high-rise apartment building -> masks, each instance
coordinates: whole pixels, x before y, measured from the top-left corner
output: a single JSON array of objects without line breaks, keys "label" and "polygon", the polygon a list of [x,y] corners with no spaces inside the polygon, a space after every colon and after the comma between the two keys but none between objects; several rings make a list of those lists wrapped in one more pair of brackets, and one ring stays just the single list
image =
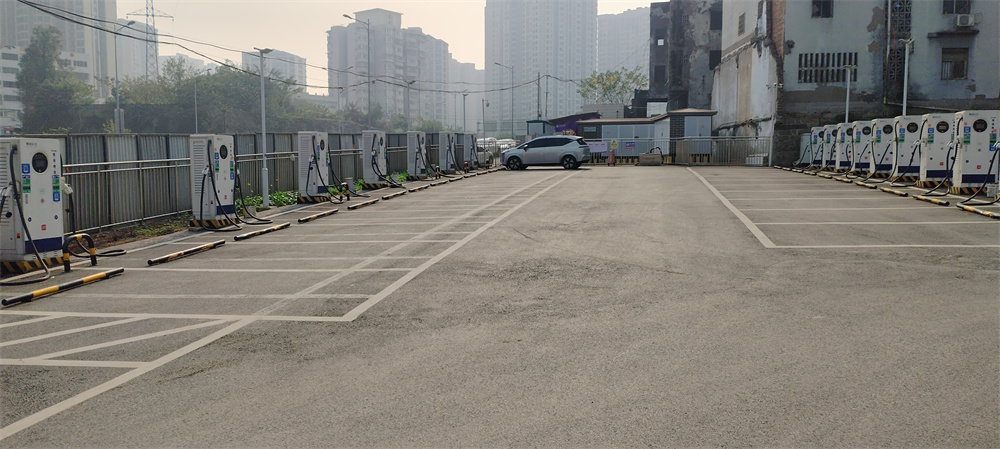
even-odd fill
[{"label": "high-rise apartment building", "polygon": [[[597,47],[598,39],[597,0],[552,0],[542,1],[486,0],[485,17],[485,54],[486,84],[492,91],[488,96],[491,108],[488,112],[487,135],[509,137],[512,123],[515,135],[526,135],[526,120],[564,116],[578,113],[585,100],[577,93],[577,81],[587,78],[597,70]],[[513,86],[513,101],[510,90]],[[510,116],[513,109],[513,124]]]},{"label": "high-rise apartment building", "polygon": [[[265,55],[265,62],[266,74],[269,76],[276,73],[281,77],[286,79],[290,78],[294,83],[305,86],[306,82],[306,59],[284,51],[277,50],[273,50]],[[242,52],[242,67],[247,70],[257,71],[260,63],[260,54],[256,52]]]},{"label": "high-rise apartment building", "polygon": [[598,16],[598,73],[623,68],[630,70],[639,67],[643,75],[649,72],[650,7],[642,7],[615,14],[603,14]]},{"label": "high-rise apartment building", "polygon": [[[86,64],[87,73],[91,75],[86,82],[95,87],[96,98],[99,103],[112,96],[110,88],[97,80],[113,77],[114,68],[112,34],[98,29],[74,23],[39,10],[14,0],[1,0],[0,5],[0,46],[24,48],[28,46],[34,29],[40,26],[52,26],[59,30],[61,35],[61,50],[71,55],[75,64]],[[43,7],[52,7],[52,13],[68,16],[63,10],[86,17],[96,19],[91,21],[73,17],[106,29],[112,27],[117,17],[117,0],[34,0]]]},{"label": "high-rise apartment building", "polygon": [[329,95],[345,107],[352,104],[362,110],[368,109],[370,91],[372,108],[381,107],[384,117],[407,116],[414,120],[418,117],[447,123],[450,112],[447,88],[449,79],[448,66],[452,59],[446,42],[426,34],[419,28],[402,28],[402,14],[382,9],[373,9],[354,13],[355,21],[346,26],[333,26],[328,32]]}]

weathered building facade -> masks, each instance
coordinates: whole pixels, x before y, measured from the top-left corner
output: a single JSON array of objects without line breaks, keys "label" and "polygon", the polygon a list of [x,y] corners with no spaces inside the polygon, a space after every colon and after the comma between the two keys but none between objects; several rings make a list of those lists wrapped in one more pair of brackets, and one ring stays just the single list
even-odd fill
[{"label": "weathered building facade", "polygon": [[714,127],[718,135],[774,136],[776,163],[788,163],[797,157],[799,135],[816,126],[844,121],[850,86],[850,120],[901,115],[906,47],[910,45],[907,97],[908,115],[940,109],[949,110],[996,108],[1000,105],[1000,78],[995,70],[1000,64],[997,38],[999,34],[1000,2],[989,0],[892,0],[892,9],[885,0],[725,0],[723,8],[722,58],[714,74],[712,109],[719,111]]},{"label": "weathered building facade", "polygon": [[707,109],[711,103],[714,70],[721,57],[722,16],[723,0],[674,0],[669,2],[652,3],[650,7],[650,28],[649,103],[659,104],[659,108],[648,106],[647,116],[671,110],[689,107]]}]

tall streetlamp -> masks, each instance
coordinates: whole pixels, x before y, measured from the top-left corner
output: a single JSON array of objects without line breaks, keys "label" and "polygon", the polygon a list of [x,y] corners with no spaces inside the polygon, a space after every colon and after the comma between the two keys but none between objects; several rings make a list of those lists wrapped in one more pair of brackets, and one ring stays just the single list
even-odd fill
[{"label": "tall streetlamp", "polygon": [[211,67],[197,72],[194,78],[194,102],[195,134],[199,133],[198,107],[197,92],[197,80],[199,76],[203,73],[207,73],[211,71]]},{"label": "tall streetlamp", "polygon": [[372,86],[371,65],[371,52],[370,29],[370,18],[363,21],[344,13],[343,17],[353,20],[365,26],[367,35],[366,40],[367,52],[368,56],[367,61],[367,78],[368,104],[367,125],[368,129],[372,129],[371,121],[372,109],[371,90]]},{"label": "tall streetlamp", "polygon": [[905,44],[904,61],[904,76],[903,87],[902,110],[902,115],[907,115],[908,80],[909,58],[913,48],[914,39],[898,39]]},{"label": "tall streetlamp", "polygon": [[269,181],[266,152],[267,148],[266,126],[265,89],[265,54],[270,53],[273,49],[265,48],[263,49],[255,47],[253,48],[259,52],[260,60],[260,87],[261,103],[262,151],[262,185],[261,189],[262,199],[262,209],[269,209]]},{"label": "tall streetlamp", "polygon": [[116,133],[122,133],[124,128],[121,115],[120,102],[119,78],[118,73],[118,57],[117,36],[121,29],[130,26],[135,23],[134,19],[119,27],[113,35],[114,45],[115,49],[114,53],[115,63],[115,100],[116,104],[114,121]]},{"label": "tall streetlamp", "polygon": [[406,81],[406,89],[405,93],[406,99],[405,98],[406,104],[406,116],[407,118],[406,131],[410,131],[411,116],[410,109],[410,88],[417,80]]},{"label": "tall streetlamp", "polygon": [[513,66],[507,66],[502,64],[498,62],[495,62],[496,65],[509,69],[511,73],[511,139],[515,139],[514,134],[514,70]]},{"label": "tall streetlamp", "polygon": [[484,98],[482,100],[482,109],[483,115],[482,113],[483,133],[483,137],[485,138],[487,134],[486,129],[486,119],[485,108],[489,106],[489,102]]},{"label": "tall streetlamp", "polygon": [[844,123],[849,123],[849,115],[850,93],[850,88],[852,73],[853,70],[858,67],[855,65],[844,65],[843,68],[845,69],[847,86],[846,91],[845,112],[845,116]]},{"label": "tall streetlamp", "polygon": [[466,123],[466,99],[469,94],[468,92],[464,92],[462,93],[463,99],[463,123],[462,121],[463,129],[463,134],[467,134]]}]

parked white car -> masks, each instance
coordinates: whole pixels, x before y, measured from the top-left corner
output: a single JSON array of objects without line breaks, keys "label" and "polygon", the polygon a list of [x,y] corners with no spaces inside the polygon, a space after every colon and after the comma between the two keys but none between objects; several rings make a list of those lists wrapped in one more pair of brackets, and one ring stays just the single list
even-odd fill
[{"label": "parked white car", "polygon": [[567,169],[578,169],[582,163],[589,161],[591,157],[590,148],[582,137],[559,135],[539,137],[513,148],[501,152],[501,163],[511,170],[523,169],[533,165],[560,165]]}]

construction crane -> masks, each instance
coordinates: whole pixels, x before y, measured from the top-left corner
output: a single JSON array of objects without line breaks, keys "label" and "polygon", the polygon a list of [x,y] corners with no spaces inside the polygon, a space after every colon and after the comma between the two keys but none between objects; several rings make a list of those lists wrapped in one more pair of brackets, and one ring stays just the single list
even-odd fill
[{"label": "construction crane", "polygon": [[127,16],[140,16],[145,17],[145,22],[146,28],[145,32],[146,44],[146,62],[145,77],[158,76],[159,72],[158,55],[157,49],[158,39],[155,24],[156,17],[169,18],[173,19],[173,16],[164,13],[155,9],[153,4],[153,0],[146,0],[146,6],[144,10],[138,10],[127,14]]}]

